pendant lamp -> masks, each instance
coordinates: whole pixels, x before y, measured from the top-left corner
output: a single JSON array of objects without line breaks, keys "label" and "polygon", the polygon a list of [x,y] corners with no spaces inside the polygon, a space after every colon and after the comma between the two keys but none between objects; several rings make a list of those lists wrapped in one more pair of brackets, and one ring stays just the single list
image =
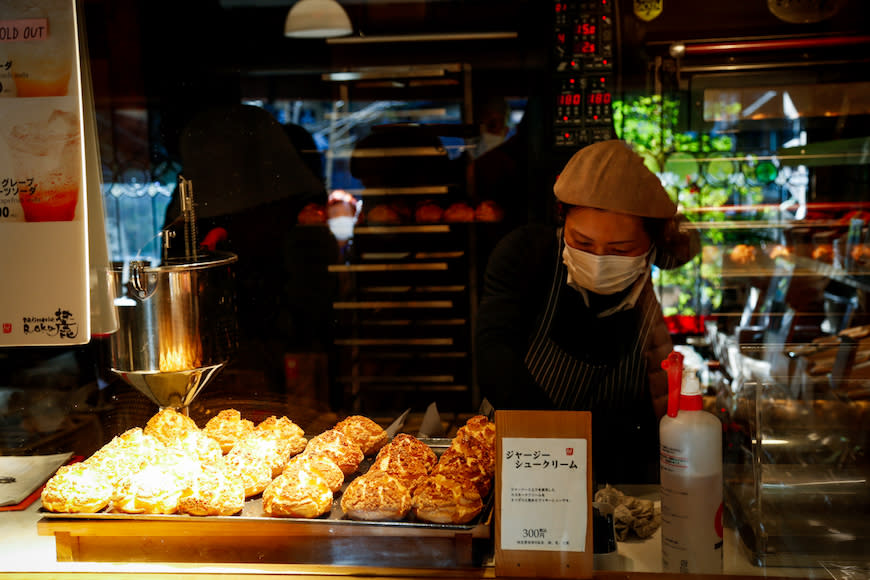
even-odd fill
[{"label": "pendant lamp", "polygon": [[350,35],[353,31],[350,20],[343,7],[335,0],[300,0],[289,10],[285,23],[285,36],[299,38],[329,38]]}]

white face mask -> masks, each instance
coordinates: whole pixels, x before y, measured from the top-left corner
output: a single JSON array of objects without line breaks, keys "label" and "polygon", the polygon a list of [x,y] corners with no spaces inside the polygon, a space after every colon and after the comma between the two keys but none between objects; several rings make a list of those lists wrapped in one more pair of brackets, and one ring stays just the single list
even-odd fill
[{"label": "white face mask", "polygon": [[610,295],[624,290],[640,277],[648,266],[648,261],[652,248],[642,255],[636,256],[628,256],[606,255],[600,256],[571,247],[566,244],[563,253],[563,260],[568,270],[568,283],[573,287],[580,287],[597,294]]}]

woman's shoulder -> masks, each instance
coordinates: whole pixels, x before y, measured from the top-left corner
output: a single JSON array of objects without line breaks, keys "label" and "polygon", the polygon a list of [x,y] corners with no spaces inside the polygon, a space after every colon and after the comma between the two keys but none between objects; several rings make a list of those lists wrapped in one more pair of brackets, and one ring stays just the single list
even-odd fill
[{"label": "woman's shoulder", "polygon": [[491,285],[525,286],[538,284],[540,280],[549,279],[546,274],[555,262],[555,258],[558,242],[557,229],[552,226],[534,224],[522,226],[510,232],[498,243],[489,257],[487,267],[487,280]]}]

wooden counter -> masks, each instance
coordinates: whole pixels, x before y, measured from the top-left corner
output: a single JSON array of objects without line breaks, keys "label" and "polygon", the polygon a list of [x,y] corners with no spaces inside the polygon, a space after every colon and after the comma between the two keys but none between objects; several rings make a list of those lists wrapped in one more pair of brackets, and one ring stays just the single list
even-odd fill
[{"label": "wooden counter", "polygon": [[[61,545],[73,546],[73,534],[82,531],[65,524],[41,522],[40,504],[36,503],[21,512],[0,512],[0,577],[4,580],[32,578],[67,580],[80,580],[98,574],[105,577],[143,580],[160,578],[164,580],[169,575],[184,579],[241,578],[292,578],[296,580],[322,579],[340,576],[352,579],[388,578],[392,579],[431,578],[483,579],[496,577],[490,561],[480,566],[421,567],[414,562],[406,566],[380,565],[305,564],[296,562],[274,563],[234,563],[197,560],[189,555],[185,562],[105,561],[77,562],[57,561],[56,533],[68,533],[69,537],[62,541]],[[620,542],[616,553],[594,557],[595,578],[634,580],[678,580],[679,576],[661,574],[660,537],[657,533],[651,539]],[[753,580],[761,576],[821,579],[831,580],[832,576],[825,568],[761,568],[753,566],[741,550],[739,539],[733,529],[726,529],[724,575],[716,578],[737,578]],[[175,544],[185,543],[192,549],[197,549],[197,526],[192,526],[184,530],[190,534],[187,538],[176,537],[167,543],[175,551]],[[240,531],[228,528],[225,532],[226,546],[232,546]],[[401,537],[385,536],[393,553],[398,552]],[[151,536],[149,549],[161,549],[164,539]],[[279,540],[287,547],[300,537],[292,535],[285,540]],[[259,534],[271,534],[271,530],[262,530]],[[52,535],[39,535],[48,532]]]}]

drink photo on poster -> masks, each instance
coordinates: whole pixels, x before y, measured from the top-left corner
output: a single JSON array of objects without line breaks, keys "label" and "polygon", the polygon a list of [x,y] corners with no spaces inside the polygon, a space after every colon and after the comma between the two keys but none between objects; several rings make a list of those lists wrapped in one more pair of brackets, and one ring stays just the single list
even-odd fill
[{"label": "drink photo on poster", "polygon": [[[72,221],[76,219],[81,183],[82,158],[79,120],[76,112],[41,108],[34,111],[30,119],[4,124],[4,138],[8,153],[8,163],[0,176],[0,199],[9,201],[6,209],[0,208],[0,216],[16,221],[44,222]],[[18,208],[11,203],[15,198],[19,201],[21,213],[16,216]]]},{"label": "drink photo on poster", "polygon": [[73,13],[73,3],[69,0],[4,0],[0,5],[0,96],[25,98],[34,97],[62,97],[69,95],[75,55],[75,35]]}]

